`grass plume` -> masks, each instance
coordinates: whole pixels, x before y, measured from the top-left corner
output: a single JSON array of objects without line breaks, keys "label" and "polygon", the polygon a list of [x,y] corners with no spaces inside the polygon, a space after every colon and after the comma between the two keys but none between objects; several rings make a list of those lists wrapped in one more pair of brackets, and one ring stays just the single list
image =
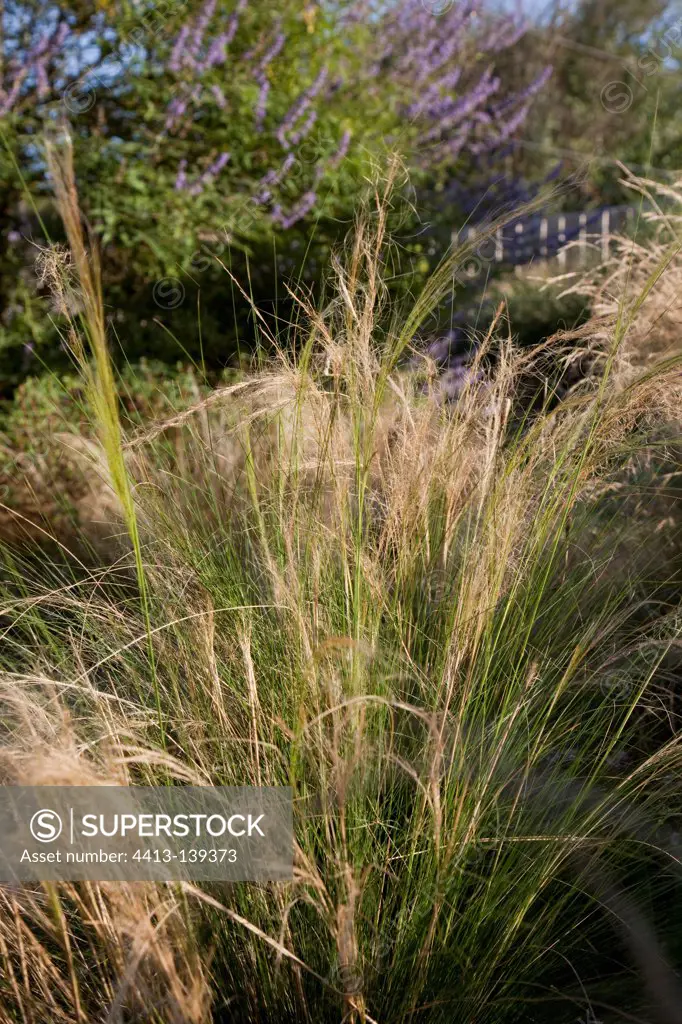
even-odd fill
[{"label": "grass plume", "polygon": [[[58,255],[52,255],[52,267],[46,272],[52,282],[54,294],[60,298],[61,312],[66,315],[71,349],[83,376],[97,434],[105,456],[111,485],[119,501],[134,553],[137,579],[146,629],[150,635],[149,599],[143,563],[136,510],[130,479],[124,458],[118,394],[108,347],[106,322],[96,244],[86,244],[74,173],[72,143],[68,130],[46,138],[46,156],[58,211],[64,226],[69,248],[68,274]],[[148,649],[161,741],[165,747],[165,729],[157,680],[154,649],[150,639]],[[75,307],[80,310],[77,319],[72,311]]]}]

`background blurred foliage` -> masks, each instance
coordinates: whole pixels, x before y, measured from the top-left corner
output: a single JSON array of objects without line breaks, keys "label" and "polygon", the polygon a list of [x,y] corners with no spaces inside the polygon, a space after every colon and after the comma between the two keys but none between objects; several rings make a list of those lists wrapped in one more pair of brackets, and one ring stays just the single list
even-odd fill
[{"label": "background blurred foliage", "polygon": [[571,5],[552,0],[536,13],[536,25],[502,58],[511,81],[523,72],[528,60],[544,60],[552,64],[553,75],[536,99],[523,132],[509,158],[509,172],[518,177],[534,177],[561,158],[565,173],[580,171],[580,180],[567,203],[578,210],[590,205],[633,202],[632,193],[623,187],[619,161],[638,173],[674,173],[682,166],[682,126],[677,115],[682,97],[681,55],[682,21],[680,6],[667,0],[583,0]]},{"label": "background blurred foliage", "polygon": [[[129,358],[152,354],[173,361],[180,353],[171,333],[196,355],[223,366],[235,352],[238,338],[254,343],[249,304],[228,282],[222,261],[267,312],[280,304],[284,322],[292,311],[281,282],[293,279],[315,287],[331,247],[344,237],[376,167],[385,164],[387,151],[399,150],[411,170],[413,186],[452,174],[465,141],[483,147],[495,144],[526,103],[538,68],[527,70],[516,98],[494,75],[498,55],[519,31],[513,19],[490,19],[482,5],[447,8],[439,18],[418,0],[402,0],[398,5],[314,4],[283,0],[273,3],[172,3],[70,5],[65,10],[50,3],[10,3],[2,21],[7,51],[1,124],[4,145],[0,173],[3,197],[0,374],[5,394],[42,360],[61,366],[57,325],[45,314],[49,303],[31,271],[36,246],[59,237],[39,140],[45,129],[58,132],[65,113],[74,144],[83,212],[102,248],[107,307]],[[405,248],[415,256],[416,278],[400,275],[401,287],[417,287],[429,265],[410,236],[422,230],[417,217],[410,228],[401,209],[392,228],[406,228]],[[176,303],[172,285],[154,294],[154,283],[169,277],[181,281],[185,299]],[[201,324],[196,312],[201,293]]]},{"label": "background blurred foliage", "polygon": [[[458,21],[464,8],[455,4],[438,17],[418,0],[387,4],[203,1],[69,3],[65,8],[43,0],[8,2],[2,15],[5,48],[0,124],[0,393],[6,397],[25,376],[48,367],[68,371],[69,358],[60,343],[58,318],[33,269],[37,248],[60,238],[41,152],[41,134],[57,130],[66,113],[75,148],[80,195],[86,218],[103,251],[104,283],[113,347],[121,359],[193,360],[216,371],[262,340],[245,290],[280,336],[296,311],[284,282],[318,292],[330,248],[343,240],[375,170],[395,148],[402,153],[411,178],[391,223],[400,257],[390,286],[396,293],[417,291],[448,244],[453,224],[521,202],[553,174],[581,169],[580,185],[562,201],[579,206],[624,201],[615,159],[672,168],[682,155],[674,111],[678,102],[677,51],[660,61],[624,113],[609,112],[599,98],[604,85],[647,61],[656,38],[676,24],[665,1],[580,3],[539,13],[524,35],[508,16],[504,32],[485,4],[470,4],[466,32]],[[660,125],[651,140],[653,90]],[[534,91],[533,84],[551,63],[553,75]],[[466,306],[472,295],[460,294],[455,301]]]}]

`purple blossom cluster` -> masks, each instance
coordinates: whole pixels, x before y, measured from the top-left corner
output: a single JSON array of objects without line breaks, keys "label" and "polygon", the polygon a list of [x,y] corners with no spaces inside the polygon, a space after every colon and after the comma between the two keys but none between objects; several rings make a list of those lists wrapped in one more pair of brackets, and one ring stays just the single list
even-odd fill
[{"label": "purple blossom cluster", "polygon": [[329,162],[329,167],[332,169],[336,169],[344,159],[347,154],[350,144],[352,136],[350,131],[346,129],[343,133],[338,147],[336,151],[332,156]]},{"label": "purple blossom cluster", "polygon": [[50,93],[48,69],[55,57],[59,56],[71,28],[62,20],[51,32],[45,32],[20,60],[15,54],[7,62],[4,75],[0,76],[0,117],[5,116],[15,108],[26,91],[34,88],[38,100],[44,100]]},{"label": "purple blossom cluster", "polygon": [[[482,0],[462,0],[437,18],[421,0],[400,0],[382,17],[381,47],[367,74],[370,83],[381,75],[391,80],[397,93],[405,96],[404,115],[418,130],[417,148],[424,166],[432,166],[453,161],[465,148],[473,154],[490,151],[515,134],[527,116],[531,99],[544,85],[552,69],[547,68],[523,91],[495,102],[502,81],[493,71],[494,55],[516,43],[526,30],[524,20],[516,15],[488,16]],[[490,63],[475,77],[472,73],[484,55],[490,55]]]},{"label": "purple blossom cluster", "polygon": [[259,93],[255,113],[255,122],[257,129],[261,132],[266,116],[268,99],[270,91],[270,82],[267,76],[267,68],[281,51],[284,46],[286,39],[284,33],[278,31],[274,39],[259,61],[254,71],[254,76],[259,85]]},{"label": "purple blossom cluster", "polygon": [[227,101],[221,87],[214,83],[211,87],[211,92],[219,109],[224,110],[227,106]]},{"label": "purple blossom cluster", "polygon": [[190,104],[196,102],[201,94],[202,89],[201,85],[196,85],[194,88],[186,87],[181,90],[179,94],[173,97],[168,105],[165,125],[165,129],[169,131],[175,129],[182,120],[186,113]]},{"label": "purple blossom cluster", "polygon": [[300,220],[304,218],[314,207],[317,200],[317,195],[313,190],[305,192],[288,214],[284,213],[279,204],[275,204],[272,211],[273,220],[283,229],[287,230],[293,226]]},{"label": "purple blossom cluster", "polygon": [[471,151],[475,153],[493,150],[505,141],[513,137],[517,130],[524,122],[530,109],[532,99],[544,86],[552,75],[552,67],[546,67],[540,74],[525,90],[494,105],[491,112],[490,119],[493,130],[485,146],[472,144]]},{"label": "purple blossom cluster", "polygon": [[[303,124],[300,124],[301,119],[321,91],[328,78],[328,69],[324,66],[311,84],[294,103],[286,114],[277,130],[277,138],[284,149],[288,149],[299,142],[308,134],[316,117],[311,117],[315,112],[311,111]],[[299,125],[298,130],[294,131],[296,125]]]},{"label": "purple blossom cluster", "polygon": [[217,4],[217,0],[206,0],[200,12],[191,35],[189,46],[186,52],[187,61],[196,62],[203,42],[206,31],[214,16]]},{"label": "purple blossom cluster", "polygon": [[[411,132],[418,160],[426,167],[450,164],[466,149],[472,156],[493,152],[516,133],[526,118],[533,96],[541,89],[551,71],[546,69],[520,93],[502,96],[502,82],[494,67],[495,54],[513,44],[525,31],[523,20],[513,14],[488,17],[483,0],[462,0],[437,17],[422,0],[400,0],[370,12],[371,4],[359,2],[347,16],[347,26],[370,26],[375,49],[360,84],[341,69],[332,77],[329,66],[324,63],[274,126],[271,65],[287,46],[287,32],[281,18],[262,31],[250,49],[235,53],[232,72],[251,78],[257,86],[252,120],[258,134],[271,131],[285,158],[276,167],[266,171],[258,182],[252,198],[257,206],[268,207],[273,223],[287,229],[310,212],[317,200],[316,188],[325,175],[339,166],[350,148],[351,132],[346,129],[336,143],[338,149],[315,160],[303,192],[288,210],[283,209],[281,191],[295,192],[292,175],[300,145],[310,138],[324,105],[344,90],[356,96],[358,84],[372,100],[390,94]],[[166,131],[177,132],[194,116],[194,108],[208,99],[221,111],[229,105],[215,71],[226,63],[228,49],[236,35],[247,0],[238,0],[229,18],[220,25],[217,0],[205,0],[196,15],[179,32],[167,67],[182,78],[179,89],[167,108]],[[175,187],[197,196],[217,175],[229,158],[225,154],[190,182],[184,162],[179,168]]]},{"label": "purple blossom cluster", "polygon": [[[212,24],[216,16],[216,0],[205,0],[196,17],[182,27],[174,43],[168,64],[169,71],[183,76],[178,89],[166,109],[165,130],[170,133],[178,131],[193,115],[194,108],[209,94],[220,110],[227,108],[227,100],[219,82],[205,83],[206,74],[227,61],[227,48],[235,37],[246,0],[240,0],[224,28],[211,37]],[[274,223],[284,228],[290,227],[311,211],[318,197],[310,188],[286,211],[276,201],[275,193],[290,176],[296,162],[293,150],[310,134],[319,115],[314,101],[322,99],[329,72],[323,66],[311,83],[292,104],[274,133],[286,155],[279,166],[266,172],[258,183],[253,199],[258,206],[270,205],[270,215]],[[270,66],[286,46],[286,36],[279,21],[270,32],[263,32],[254,46],[235,58],[241,70],[252,76],[259,87],[254,110],[254,125],[258,132],[264,131],[271,91]],[[224,153],[206,171],[189,181],[186,159],[180,162],[174,188],[194,196],[199,195],[217,176],[229,157]],[[314,182],[319,182],[327,170],[337,168],[348,152],[351,136],[347,130],[342,135],[336,151],[328,161],[319,161],[313,172]]]},{"label": "purple blossom cluster", "polygon": [[175,183],[175,187],[176,191],[188,191],[190,195],[196,196],[200,194],[208,184],[216,178],[231,158],[231,154],[227,152],[223,152],[193,181],[189,183],[186,171],[187,161],[183,160],[181,161]]},{"label": "purple blossom cluster", "polygon": [[270,90],[270,82],[264,75],[259,82],[260,86],[255,115],[255,124],[258,129],[262,130],[267,111],[267,103]]},{"label": "purple blossom cluster", "polygon": [[[235,36],[239,26],[240,16],[246,6],[246,0],[239,0],[225,27],[207,42],[206,37],[216,13],[217,0],[205,0],[195,20],[184,25],[176,38],[168,64],[169,70],[177,74],[190,72],[192,77],[200,82],[192,88],[185,78],[168,106],[165,127],[167,131],[175,131],[190,112],[190,108],[199,102],[205,91],[200,81],[210,70],[227,63],[227,51]],[[268,67],[285,46],[286,35],[278,29],[271,38],[263,34],[256,46],[238,58],[241,65],[247,67],[251,65],[252,73],[260,88],[254,114],[256,127],[260,130],[266,117],[268,100],[271,86],[268,77]],[[219,109],[224,110],[228,104],[221,84],[213,82],[210,86],[209,92]]]},{"label": "purple blossom cluster", "polygon": [[181,28],[172,50],[168,64],[168,69],[176,74],[187,68],[200,75],[214,67],[223,64],[227,61],[227,48],[232,42],[238,29],[241,15],[246,6],[247,0],[238,0],[235,8],[224,28],[206,46],[205,37],[216,12],[217,0],[205,0],[194,22],[188,22]]},{"label": "purple blossom cluster", "polygon": [[296,161],[294,154],[288,153],[280,167],[276,169],[270,169],[261,179],[258,184],[258,190],[255,197],[258,205],[263,205],[271,200],[273,194],[271,190],[281,184],[288,176]]}]

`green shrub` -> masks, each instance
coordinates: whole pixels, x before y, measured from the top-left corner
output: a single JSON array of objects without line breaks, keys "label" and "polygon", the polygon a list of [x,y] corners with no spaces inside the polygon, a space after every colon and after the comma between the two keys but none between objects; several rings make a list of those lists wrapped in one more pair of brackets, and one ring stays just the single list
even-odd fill
[{"label": "green shrub", "polygon": [[[387,151],[399,152],[415,182],[454,174],[466,148],[499,148],[519,126],[542,80],[534,68],[520,89],[510,92],[495,71],[497,56],[520,31],[515,19],[449,5],[432,13],[418,0],[367,8],[348,3],[302,5],[298,0],[247,3],[209,0],[136,5],[101,3],[92,12],[70,3],[63,11],[39,2],[21,5],[6,21],[7,45],[24,69],[9,65],[8,95],[0,104],[4,146],[0,154],[2,193],[0,371],[7,392],[32,368],[27,344],[54,369],[65,369],[57,318],[49,316],[49,300],[30,272],[36,246],[62,238],[52,210],[41,141],[68,130],[73,141],[83,211],[106,256],[104,285],[107,310],[129,360],[147,356],[173,363],[180,355],[165,327],[196,357],[222,369],[241,348],[258,346],[258,332],[244,291],[276,322],[292,314],[284,281],[317,287],[331,248],[345,235],[377,164],[384,165]],[[224,263],[240,282],[226,300]],[[404,265],[395,277],[408,287],[421,285]],[[401,202],[393,226],[405,219],[406,204]],[[405,227],[406,236],[421,229],[414,218]]]}]

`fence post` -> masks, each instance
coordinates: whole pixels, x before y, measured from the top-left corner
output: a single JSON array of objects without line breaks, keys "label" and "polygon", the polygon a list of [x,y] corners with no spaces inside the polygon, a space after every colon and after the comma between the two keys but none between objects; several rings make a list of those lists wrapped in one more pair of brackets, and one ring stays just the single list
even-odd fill
[{"label": "fence post", "polygon": [[[566,217],[562,215],[558,217],[557,229],[558,227],[558,242],[565,242],[566,240],[565,230],[566,226]],[[566,262],[566,253],[563,244],[559,249],[557,257],[560,267],[564,269]]]},{"label": "fence post", "polygon": [[[517,222],[515,225],[515,234],[518,236],[522,234],[524,230],[524,226],[522,222]],[[515,272],[516,276],[521,276],[521,263],[516,263],[515,268]]]},{"label": "fence post", "polygon": [[601,218],[601,246],[602,258],[605,262],[608,258],[609,252],[610,214],[610,209],[606,209],[602,211]]},{"label": "fence post", "polygon": [[579,233],[579,239],[580,261],[583,265],[585,261],[587,243],[586,228],[587,215],[584,212],[579,215],[579,224],[580,228]]}]

